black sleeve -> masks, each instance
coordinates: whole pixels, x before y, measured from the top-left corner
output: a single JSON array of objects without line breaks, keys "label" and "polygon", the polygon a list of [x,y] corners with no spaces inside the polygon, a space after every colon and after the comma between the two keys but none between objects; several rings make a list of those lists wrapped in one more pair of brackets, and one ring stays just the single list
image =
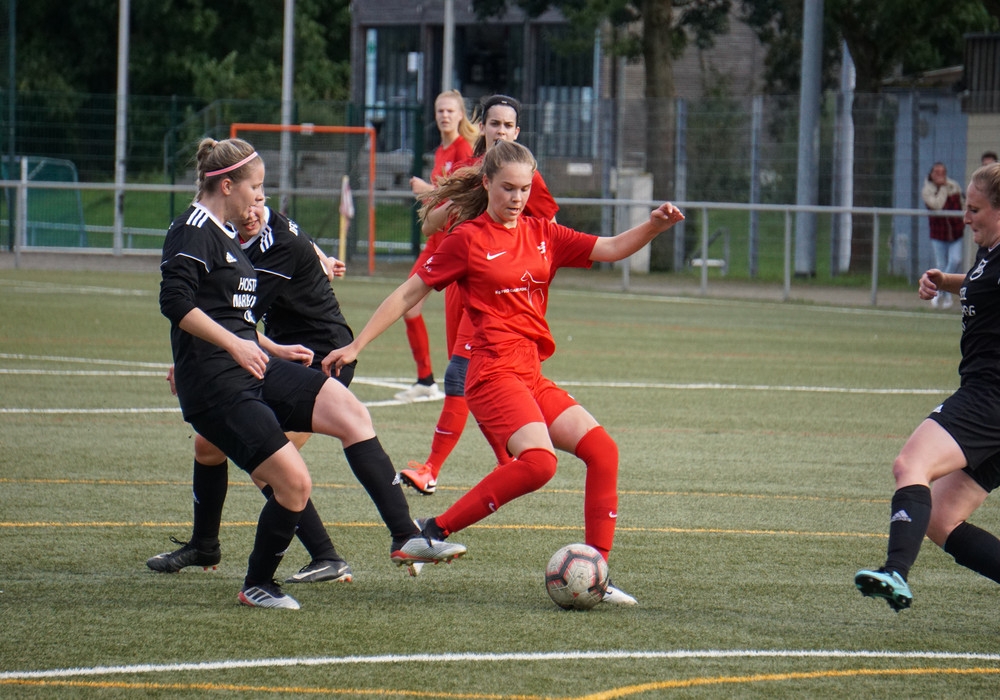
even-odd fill
[{"label": "black sleeve", "polygon": [[165,240],[161,265],[161,284],[159,298],[161,313],[176,325],[196,306],[195,299],[202,275],[207,272],[207,255],[202,244],[203,236],[191,235],[192,228],[185,226],[180,226],[170,230]]}]

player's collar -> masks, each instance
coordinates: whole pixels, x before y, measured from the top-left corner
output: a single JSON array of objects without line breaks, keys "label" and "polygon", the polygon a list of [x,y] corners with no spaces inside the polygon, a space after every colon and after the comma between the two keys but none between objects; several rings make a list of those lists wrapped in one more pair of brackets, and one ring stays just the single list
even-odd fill
[{"label": "player's collar", "polygon": [[193,206],[202,211],[228,236],[233,240],[237,235],[236,230],[228,225],[221,222],[214,215],[211,211],[199,202],[195,202]]}]

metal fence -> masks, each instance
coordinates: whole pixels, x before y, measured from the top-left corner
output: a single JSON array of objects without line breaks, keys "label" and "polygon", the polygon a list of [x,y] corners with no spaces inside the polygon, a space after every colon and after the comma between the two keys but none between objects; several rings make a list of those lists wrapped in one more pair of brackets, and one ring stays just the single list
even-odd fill
[{"label": "metal fence", "polygon": [[[561,206],[559,220],[579,229],[607,235],[614,232],[620,200],[646,200],[621,184],[653,169],[657,194],[694,205],[695,212],[651,263],[652,269],[690,272],[705,221],[714,246],[729,242],[729,255],[700,256],[710,260],[730,259],[724,267],[702,267],[698,272],[765,279],[783,277],[785,219],[797,197],[797,98],[779,96],[736,98],[718,94],[696,101],[674,100],[655,106],[644,100],[594,100],[552,90],[541,103],[523,106],[520,141],[533,150],[548,184]],[[953,179],[964,181],[984,150],[1000,150],[997,114],[965,115],[961,96],[950,92],[902,91],[875,95],[824,94],[819,139],[818,219],[812,232],[793,232],[793,249],[810,245],[811,267],[791,274],[821,279],[866,274],[876,261],[882,278],[911,280],[932,262],[926,220],[918,192],[933,162],[945,162]],[[175,98],[130,98],[126,188],[113,190],[115,105],[113,96],[17,94],[13,141],[8,123],[0,131],[9,168],[0,199],[0,246],[13,251],[18,218],[23,215],[25,228],[56,217],[29,200],[23,213],[16,208],[19,176],[13,166],[26,158],[60,159],[72,164],[78,176],[79,219],[58,224],[83,228],[83,248],[124,252],[156,250],[168,222],[186,206],[194,188],[192,153],[203,136],[225,137],[232,121],[278,122],[279,102],[222,100],[208,104]],[[295,105],[294,122],[327,125],[371,124],[378,129],[375,244],[377,260],[412,257],[421,244],[407,182],[410,174],[427,174],[437,132],[427,105],[367,106],[328,102],[302,102]],[[339,178],[309,172],[339,160],[312,157],[316,144],[296,145],[296,175],[288,192],[268,183],[269,195],[280,195],[290,215],[318,239],[331,241],[338,236],[339,189],[310,184]],[[366,222],[352,226],[350,255],[368,255]],[[24,191],[52,191],[64,186],[29,180]],[[17,245],[61,246],[28,236]],[[650,124],[650,114],[666,115],[669,124]],[[847,125],[852,127],[851,148],[843,148]],[[116,231],[115,211],[121,207],[121,227]]]},{"label": "metal fence", "polygon": [[[793,218],[796,213],[806,211],[818,214],[821,241],[829,242],[832,222],[842,216],[868,220],[873,231],[871,260],[866,269],[853,273],[852,284],[868,288],[871,304],[875,306],[881,286],[897,288],[905,282],[890,270],[892,246],[891,222],[898,218],[927,218],[926,210],[724,203],[677,201],[687,217],[685,228],[663,234],[684,251],[684,262],[670,275],[696,279],[703,294],[716,280],[757,280],[765,284],[780,285],[783,299],[793,298],[793,285],[830,282],[838,275],[822,264],[807,280],[795,275],[793,270],[794,250]],[[30,238],[26,201],[43,191],[83,194],[85,199],[116,196],[113,183],[66,183],[1,180],[0,188],[22,204],[11,233],[6,221],[0,222],[0,234],[13,237],[12,253],[16,267],[24,254],[41,252],[110,254],[158,256],[167,228],[125,226],[117,237],[113,226],[105,223],[85,223],[86,246],[52,244],[39,245]],[[566,219],[596,222],[607,216],[619,232],[646,218],[655,201],[630,199],[556,198]],[[348,262],[410,260],[408,241],[388,241],[379,234],[375,251],[368,249],[366,232],[351,231],[347,240]],[[184,186],[126,184],[126,198],[162,199],[190,193]],[[327,208],[336,210],[337,202],[318,203],[310,200],[329,200],[329,192],[297,192],[295,197],[302,212],[313,216]],[[327,251],[336,251],[339,243],[338,233],[307,218],[298,221]],[[656,273],[648,274],[648,260],[620,262],[622,289],[629,289],[637,273],[645,279],[657,279]],[[377,209],[395,206],[410,211],[412,198],[405,190],[376,192]]]}]

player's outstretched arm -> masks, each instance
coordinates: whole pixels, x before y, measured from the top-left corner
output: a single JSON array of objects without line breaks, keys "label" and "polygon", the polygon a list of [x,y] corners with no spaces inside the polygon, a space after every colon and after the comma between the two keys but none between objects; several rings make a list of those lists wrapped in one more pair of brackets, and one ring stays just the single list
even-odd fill
[{"label": "player's outstretched arm", "polygon": [[383,301],[353,342],[341,348],[335,349],[325,357],[321,364],[323,371],[328,375],[338,375],[341,367],[354,361],[367,344],[380,335],[414,306],[431,292],[433,288],[425,284],[418,275],[412,275]]},{"label": "player's outstretched arm", "polygon": [[667,202],[652,211],[647,222],[611,237],[603,238],[598,238],[590,257],[593,262],[615,262],[623,259],[635,253],[661,233],[667,230],[685,217],[678,208],[671,203]]}]

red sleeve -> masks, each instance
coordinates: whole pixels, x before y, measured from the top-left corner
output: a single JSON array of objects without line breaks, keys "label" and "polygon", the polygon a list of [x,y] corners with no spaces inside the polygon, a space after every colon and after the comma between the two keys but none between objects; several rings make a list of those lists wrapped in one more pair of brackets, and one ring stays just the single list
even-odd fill
[{"label": "red sleeve", "polygon": [[590,268],[592,264],[591,256],[598,237],[594,235],[583,233],[559,224],[547,221],[547,234],[552,245],[552,259],[553,269],[564,267],[579,268]]},{"label": "red sleeve", "polygon": [[532,181],[532,186],[530,194],[524,210],[524,214],[538,218],[550,220],[554,218],[559,209],[540,173],[536,169]]},{"label": "red sleeve", "polygon": [[468,231],[471,227],[474,231],[474,226],[467,222],[460,225],[446,235],[433,253],[416,272],[424,283],[440,291],[456,280],[464,276],[468,268],[469,250],[469,238]]}]

